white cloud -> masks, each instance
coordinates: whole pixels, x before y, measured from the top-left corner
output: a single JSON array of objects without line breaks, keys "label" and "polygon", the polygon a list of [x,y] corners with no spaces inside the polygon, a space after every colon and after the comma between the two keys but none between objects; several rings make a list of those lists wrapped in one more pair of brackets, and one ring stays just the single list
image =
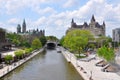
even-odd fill
[{"label": "white cloud", "polygon": [[9,32],[12,31],[16,31],[16,27],[12,25],[6,24],[2,22],[0,22],[0,29],[1,27],[5,29],[7,29],[5,30]]},{"label": "white cloud", "polygon": [[0,28],[5,26],[5,24],[1,22],[0,23]]},{"label": "white cloud", "polygon": [[10,27],[7,27],[7,31],[9,32],[13,32],[12,31],[16,32],[16,26],[12,25],[6,25]]},{"label": "white cloud", "polygon": [[[4,11],[8,14],[16,14],[14,13],[18,12],[23,9],[28,8],[33,9],[38,6],[39,6],[44,3],[46,3],[53,2],[54,4],[55,0],[0,0],[1,5],[0,3],[0,9],[3,8],[7,11]],[[47,12],[48,12],[52,10],[53,9],[49,7],[44,10]]]},{"label": "white cloud", "polygon": [[37,6],[34,8],[36,12],[42,15],[46,14],[50,14],[48,15],[53,14],[57,12],[52,8],[50,7],[47,7],[43,9],[42,9],[38,6]]},{"label": "white cloud", "polygon": [[9,14],[15,13],[24,7],[25,5],[22,1],[22,0],[17,1],[19,0],[9,0],[7,1],[6,2],[5,7],[7,11],[8,15]]},{"label": "white cloud", "polygon": [[59,19],[60,20],[55,21],[55,24],[59,26],[62,26],[63,25],[63,21]]},{"label": "white cloud", "polygon": [[45,24],[47,20],[47,18],[43,16],[43,17],[40,18],[32,24],[36,25],[34,26],[39,26]]},{"label": "white cloud", "polygon": [[13,19],[10,19],[6,22],[9,24],[19,24],[20,23],[20,19],[16,18],[11,18]]},{"label": "white cloud", "polygon": [[8,14],[12,14],[17,12],[21,10],[27,8],[25,7],[33,8],[37,6],[38,6],[43,3],[47,3],[51,1],[55,1],[53,0],[48,1],[50,0],[0,0],[0,10],[1,8],[6,9],[6,13]]},{"label": "white cloud", "polygon": [[65,4],[62,6],[65,8],[71,7],[79,4],[78,3],[79,0],[67,0]]}]

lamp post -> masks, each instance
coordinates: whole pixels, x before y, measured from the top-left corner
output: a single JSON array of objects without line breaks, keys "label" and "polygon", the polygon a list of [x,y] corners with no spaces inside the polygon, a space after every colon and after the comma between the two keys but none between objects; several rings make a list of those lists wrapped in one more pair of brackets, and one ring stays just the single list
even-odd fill
[{"label": "lamp post", "polygon": [[91,75],[89,79],[89,80],[93,80],[92,77],[92,71],[90,71]]},{"label": "lamp post", "polygon": [[77,60],[78,62],[78,58],[76,56],[76,66],[79,67],[81,66],[79,66]]},{"label": "lamp post", "polygon": [[70,63],[71,61],[71,53],[69,53],[70,55]]}]

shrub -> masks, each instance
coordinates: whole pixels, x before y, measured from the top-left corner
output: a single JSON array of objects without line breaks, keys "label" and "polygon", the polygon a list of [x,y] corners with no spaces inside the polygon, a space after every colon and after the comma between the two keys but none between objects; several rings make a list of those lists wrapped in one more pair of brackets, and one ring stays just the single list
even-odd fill
[{"label": "shrub", "polygon": [[15,55],[18,59],[22,58],[22,57],[24,54],[24,50],[17,50],[19,51],[15,51]]},{"label": "shrub", "polygon": [[9,64],[10,64],[10,61],[13,60],[13,56],[11,55],[6,55],[4,58],[6,63]]},{"label": "shrub", "polygon": [[32,48],[26,48],[25,51],[25,55],[29,55],[33,50]]}]

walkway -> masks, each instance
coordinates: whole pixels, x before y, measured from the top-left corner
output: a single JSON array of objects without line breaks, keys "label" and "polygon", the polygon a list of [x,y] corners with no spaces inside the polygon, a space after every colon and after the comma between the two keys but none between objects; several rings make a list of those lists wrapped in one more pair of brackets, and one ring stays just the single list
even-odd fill
[{"label": "walkway", "polygon": [[[120,80],[120,76],[115,73],[107,72],[103,72],[101,71],[102,67],[99,67],[95,66],[95,62],[96,64],[100,59],[99,58],[92,60],[88,62],[80,61],[81,60],[76,60],[75,56],[68,51],[62,48],[61,47],[62,54],[63,54],[69,63],[70,61],[79,73],[84,79],[85,80],[91,80],[89,79],[92,73],[92,79],[95,80]],[[81,70],[81,66],[83,69],[84,70]]]}]

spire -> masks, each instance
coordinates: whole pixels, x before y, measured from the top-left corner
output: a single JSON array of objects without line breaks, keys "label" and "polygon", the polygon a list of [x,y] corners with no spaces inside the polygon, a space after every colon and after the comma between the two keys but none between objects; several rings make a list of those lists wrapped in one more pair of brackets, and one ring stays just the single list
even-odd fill
[{"label": "spire", "polygon": [[25,33],[26,31],[26,23],[24,18],[22,26],[22,32]]},{"label": "spire", "polygon": [[45,36],[45,30],[43,30],[43,36]]},{"label": "spire", "polygon": [[23,21],[23,24],[27,24],[25,22],[25,18]]},{"label": "spire", "polygon": [[91,22],[95,22],[94,14],[93,16],[92,14]]},{"label": "spire", "polygon": [[38,27],[36,31],[39,32]]},{"label": "spire", "polygon": [[74,19],[72,17],[72,22],[70,23],[74,23]]},{"label": "spire", "polygon": [[24,18],[22,26],[26,26],[26,23]]},{"label": "spire", "polygon": [[105,26],[105,22],[103,20],[103,26]]}]

